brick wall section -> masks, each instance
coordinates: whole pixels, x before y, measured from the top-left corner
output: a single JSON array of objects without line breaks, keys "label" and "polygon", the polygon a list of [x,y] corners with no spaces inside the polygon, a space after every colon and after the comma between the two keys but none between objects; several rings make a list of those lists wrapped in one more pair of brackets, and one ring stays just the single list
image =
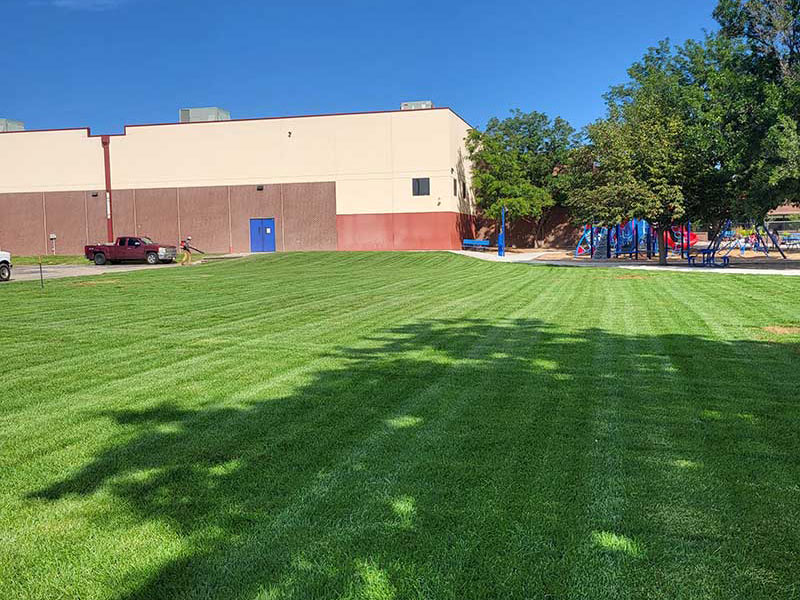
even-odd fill
[{"label": "brick wall section", "polygon": [[[335,183],[304,183],[298,184],[282,185],[283,231],[286,251],[301,250],[337,250]],[[280,219],[276,219],[276,228],[281,228]]]},{"label": "brick wall section", "polygon": [[[211,253],[245,252],[250,250],[250,218],[275,218],[277,250],[336,250],[337,246],[335,183],[314,183],[117,190],[113,192],[114,234],[146,236],[164,244],[177,244],[184,237],[190,234],[196,247]],[[0,247],[17,255],[51,254],[49,233],[57,234],[56,249],[58,254],[82,254],[84,244],[106,241],[105,191],[72,191],[0,194]]]},{"label": "brick wall section", "polygon": [[[542,231],[542,237],[539,241],[539,246],[554,248],[571,248],[576,245],[581,233],[579,229],[575,227],[571,220],[568,209],[559,206],[553,208]],[[507,232],[507,245],[519,248],[532,248],[534,244],[534,236],[530,224],[524,222],[520,222],[509,226]],[[478,217],[476,236],[481,239],[490,239],[495,244],[499,225],[494,220]]]},{"label": "brick wall section", "polygon": [[218,187],[184,188],[178,189],[178,197],[180,212],[180,237],[192,236],[195,246],[206,252],[228,252],[230,248],[229,213],[228,202],[228,187]]},{"label": "brick wall section", "polygon": [[11,251],[12,253],[33,255],[47,252],[45,227],[44,194],[35,192],[33,193],[13,193],[0,195],[0,249]]},{"label": "brick wall section", "polygon": [[244,186],[230,186],[230,193],[232,245],[235,250],[245,249],[249,251],[250,239],[249,219],[254,218],[276,218],[276,251],[284,251],[284,245],[281,224],[277,218],[282,214],[281,203],[281,185],[265,185],[260,192],[254,184]]}]

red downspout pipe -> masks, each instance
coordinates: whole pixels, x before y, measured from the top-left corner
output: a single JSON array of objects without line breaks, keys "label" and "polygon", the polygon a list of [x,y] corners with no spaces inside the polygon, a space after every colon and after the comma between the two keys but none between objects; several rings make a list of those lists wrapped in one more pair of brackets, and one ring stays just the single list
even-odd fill
[{"label": "red downspout pipe", "polygon": [[113,220],[112,201],[111,173],[110,154],[110,135],[102,135],[101,140],[103,149],[105,177],[106,207],[107,229],[107,242],[114,242]]}]

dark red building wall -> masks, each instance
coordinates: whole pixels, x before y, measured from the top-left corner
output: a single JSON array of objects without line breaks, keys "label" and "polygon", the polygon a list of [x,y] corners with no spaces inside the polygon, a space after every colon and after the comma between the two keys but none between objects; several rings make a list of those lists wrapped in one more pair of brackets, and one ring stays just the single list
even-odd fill
[{"label": "dark red building wall", "polygon": [[357,215],[336,215],[336,226],[338,238],[338,250],[391,250],[394,246],[394,231],[393,216],[389,214],[361,214]]},{"label": "dark red building wall", "polygon": [[337,215],[338,250],[438,250],[461,249],[461,239],[471,236],[473,230],[472,217],[454,212],[440,212],[436,213],[406,213],[359,215]]}]

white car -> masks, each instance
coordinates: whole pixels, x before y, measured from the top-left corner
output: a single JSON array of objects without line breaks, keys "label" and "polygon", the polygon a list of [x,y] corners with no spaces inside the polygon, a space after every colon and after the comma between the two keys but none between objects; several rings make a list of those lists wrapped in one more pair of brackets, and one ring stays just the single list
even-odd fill
[{"label": "white car", "polygon": [[8,281],[11,277],[11,271],[12,267],[11,260],[11,256],[9,252],[0,251],[0,281]]}]

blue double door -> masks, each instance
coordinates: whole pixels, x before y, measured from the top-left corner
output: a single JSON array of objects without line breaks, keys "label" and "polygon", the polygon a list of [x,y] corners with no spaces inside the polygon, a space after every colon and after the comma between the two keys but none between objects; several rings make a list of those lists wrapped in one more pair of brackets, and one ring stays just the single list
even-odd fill
[{"label": "blue double door", "polygon": [[251,252],[274,252],[276,248],[275,239],[275,218],[261,218],[259,219],[250,219],[250,246]]}]

